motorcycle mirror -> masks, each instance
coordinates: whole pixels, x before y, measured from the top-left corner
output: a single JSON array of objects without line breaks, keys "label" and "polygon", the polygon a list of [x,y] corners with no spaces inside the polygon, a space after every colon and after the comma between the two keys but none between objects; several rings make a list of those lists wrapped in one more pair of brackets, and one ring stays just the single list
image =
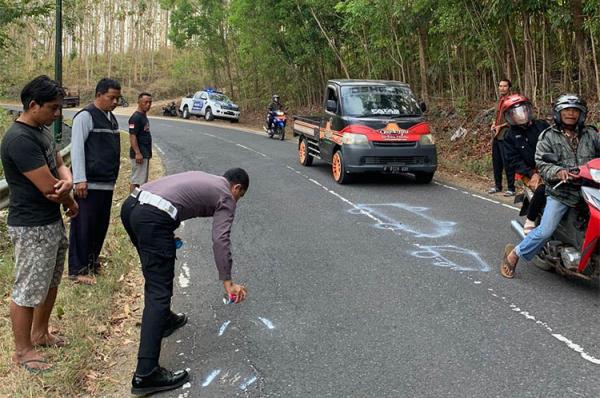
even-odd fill
[{"label": "motorcycle mirror", "polygon": [[558,163],[558,159],[559,160],[557,155],[552,153],[547,153],[542,156],[542,160],[548,163]]},{"label": "motorcycle mirror", "polygon": [[326,110],[333,113],[337,112],[337,105],[336,101],[332,100],[327,100],[326,106]]},{"label": "motorcycle mirror", "polygon": [[427,111],[427,107],[426,103],[422,101],[419,105],[422,112],[425,113]]}]

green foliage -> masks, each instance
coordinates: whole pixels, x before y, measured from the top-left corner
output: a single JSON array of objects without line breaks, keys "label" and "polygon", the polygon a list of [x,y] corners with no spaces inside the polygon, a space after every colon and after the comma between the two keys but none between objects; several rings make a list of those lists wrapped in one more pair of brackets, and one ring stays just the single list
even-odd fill
[{"label": "green foliage", "polygon": [[[1,143],[3,137],[6,130],[9,126],[11,122],[11,119],[8,113],[4,109],[0,108],[0,141]],[[0,177],[4,176],[3,175],[3,167],[1,161],[0,163]]]}]

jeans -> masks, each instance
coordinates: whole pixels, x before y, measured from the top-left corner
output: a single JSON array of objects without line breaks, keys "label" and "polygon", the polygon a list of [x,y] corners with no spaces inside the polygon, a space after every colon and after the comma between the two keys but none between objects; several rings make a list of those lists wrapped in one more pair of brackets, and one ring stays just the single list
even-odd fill
[{"label": "jeans", "polygon": [[548,196],[546,206],[539,226],[534,229],[526,236],[524,240],[519,243],[515,249],[517,256],[530,262],[552,235],[556,229],[562,218],[566,214],[570,207],[550,196]]}]

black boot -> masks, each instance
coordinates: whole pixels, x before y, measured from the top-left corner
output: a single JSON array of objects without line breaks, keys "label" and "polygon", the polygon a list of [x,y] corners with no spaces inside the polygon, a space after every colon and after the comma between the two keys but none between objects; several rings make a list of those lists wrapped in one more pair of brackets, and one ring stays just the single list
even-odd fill
[{"label": "black boot", "polygon": [[168,320],[164,330],[163,329],[162,337],[165,338],[171,335],[175,331],[183,326],[187,323],[188,319],[187,315],[183,313],[175,314],[171,312]]},{"label": "black boot", "polygon": [[134,395],[145,395],[157,392],[175,389],[186,383],[189,379],[189,375],[187,371],[183,370],[172,372],[157,365],[151,373],[145,376],[133,375],[131,393]]}]

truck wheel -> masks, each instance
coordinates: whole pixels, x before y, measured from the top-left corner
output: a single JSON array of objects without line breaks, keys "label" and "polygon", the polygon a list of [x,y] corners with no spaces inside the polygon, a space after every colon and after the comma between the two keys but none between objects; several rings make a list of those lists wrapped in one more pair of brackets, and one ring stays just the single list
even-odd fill
[{"label": "truck wheel", "polygon": [[212,111],[210,107],[207,107],[205,111],[205,119],[206,121],[210,121],[214,120],[214,115],[213,117]]},{"label": "truck wheel", "polygon": [[299,143],[298,151],[299,157],[299,163],[303,166],[308,167],[312,165],[313,161],[314,158],[310,155],[308,149],[308,145],[306,141],[306,139],[301,139]]},{"label": "truck wheel", "polygon": [[350,175],[346,171],[345,165],[343,157],[341,150],[337,150],[333,155],[332,166],[332,171],[333,177],[336,182],[340,184],[347,184],[350,180]]},{"label": "truck wheel", "polygon": [[188,119],[190,118],[190,114],[188,106],[186,105],[183,110],[182,115],[182,116],[184,119]]},{"label": "truck wheel", "polygon": [[431,182],[433,178],[434,174],[433,172],[429,173],[430,172],[416,172],[414,173],[416,182],[420,184],[427,184]]}]

